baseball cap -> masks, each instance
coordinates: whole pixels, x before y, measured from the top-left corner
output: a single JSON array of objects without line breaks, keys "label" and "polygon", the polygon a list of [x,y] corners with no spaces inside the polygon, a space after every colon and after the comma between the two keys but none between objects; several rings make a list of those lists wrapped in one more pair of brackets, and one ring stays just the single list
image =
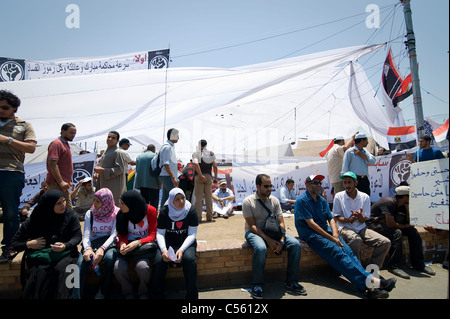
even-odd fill
[{"label": "baseball cap", "polygon": [[398,186],[395,190],[396,195],[409,195],[410,191],[410,187],[408,186]]},{"label": "baseball cap", "polygon": [[334,139],[335,142],[338,141],[344,140],[344,137],[342,136],[336,136]]},{"label": "baseball cap", "polygon": [[132,145],[129,140],[130,139],[124,138],[123,138],[119,141],[119,145],[126,144],[128,144],[130,146]]},{"label": "baseball cap", "polygon": [[305,184],[306,184],[314,180],[322,181],[325,177],[326,176],[320,175],[309,175],[306,179]]},{"label": "baseball cap", "polygon": [[353,172],[350,171],[346,172],[339,177],[342,179],[345,177],[350,177],[356,180],[357,180],[357,177]]},{"label": "baseball cap", "polygon": [[224,179],[219,181],[219,185],[226,184],[227,184],[227,181]]}]

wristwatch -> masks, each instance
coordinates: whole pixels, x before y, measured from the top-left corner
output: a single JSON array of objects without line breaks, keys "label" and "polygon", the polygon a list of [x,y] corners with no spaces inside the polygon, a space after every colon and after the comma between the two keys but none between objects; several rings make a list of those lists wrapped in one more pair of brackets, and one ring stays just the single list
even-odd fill
[{"label": "wristwatch", "polygon": [[285,242],[283,239],[280,239],[280,241],[284,246]]},{"label": "wristwatch", "polygon": [[7,144],[10,145],[12,144],[13,140],[12,136],[11,138],[10,136]]}]

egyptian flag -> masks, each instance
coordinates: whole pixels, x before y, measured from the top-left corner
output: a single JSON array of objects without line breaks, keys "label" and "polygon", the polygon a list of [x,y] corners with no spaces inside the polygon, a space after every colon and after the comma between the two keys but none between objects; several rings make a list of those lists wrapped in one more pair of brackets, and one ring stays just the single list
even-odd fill
[{"label": "egyptian flag", "polygon": [[441,142],[447,139],[448,141],[449,137],[449,119],[447,119],[445,123],[441,126],[432,132],[436,142]]},{"label": "egyptian flag", "polygon": [[389,146],[390,151],[399,151],[407,149],[411,149],[417,145],[417,135],[415,131],[415,126],[406,126],[404,127],[389,127],[387,135],[387,139]]},{"label": "egyptian flag", "polygon": [[393,58],[391,49],[389,49],[389,52],[384,64],[382,78],[382,83],[385,91],[387,95],[392,102],[392,106],[395,108],[399,103],[412,94],[411,83],[412,79],[410,74],[404,79],[399,71],[398,71]]}]

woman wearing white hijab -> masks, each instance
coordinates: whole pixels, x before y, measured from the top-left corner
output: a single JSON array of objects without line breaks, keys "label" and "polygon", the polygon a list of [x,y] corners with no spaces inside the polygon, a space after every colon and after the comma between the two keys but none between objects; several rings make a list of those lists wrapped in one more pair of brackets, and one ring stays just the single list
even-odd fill
[{"label": "woman wearing white hijab", "polygon": [[198,224],[198,216],[195,207],[187,200],[183,191],[179,188],[174,188],[169,193],[169,197],[158,217],[157,226],[157,233],[156,237],[159,248],[154,261],[152,284],[152,296],[155,298],[164,298],[166,272],[169,263],[182,264],[187,290],[186,299],[198,299],[197,278],[197,266],[195,256],[197,244],[196,239]]}]

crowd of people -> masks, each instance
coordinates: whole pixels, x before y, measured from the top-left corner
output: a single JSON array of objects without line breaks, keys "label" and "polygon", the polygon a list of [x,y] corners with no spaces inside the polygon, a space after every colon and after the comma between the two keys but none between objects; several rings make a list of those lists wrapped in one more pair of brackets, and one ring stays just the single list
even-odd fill
[{"label": "crowd of people", "polygon": [[[36,147],[36,137],[31,124],[15,117],[21,99],[10,92],[1,90],[0,95],[0,201],[3,211],[4,232],[0,262],[7,262],[24,250],[23,298],[83,298],[87,270],[92,269],[101,279],[95,298],[111,298],[111,283],[114,276],[120,285],[123,298],[165,298],[165,278],[168,267],[182,266],[186,287],[186,299],[198,299],[196,251],[198,226],[203,222],[212,222],[218,217],[228,218],[233,212],[234,195],[226,180],[218,180],[218,169],[214,153],[207,148],[207,140],[200,140],[186,174],[179,172],[175,147],[180,137],[179,130],[172,128],[167,131],[167,140],[157,153],[153,144],[133,161],[126,152],[130,144],[129,139],[121,139],[118,131],[112,131],[107,134],[107,148],[97,160],[93,176],[79,181],[76,187],[72,186],[73,164],[69,142],[75,138],[77,130],[73,123],[62,124],[60,135],[48,147],[46,180],[40,192],[18,212],[20,196],[24,183],[24,153],[33,153]],[[412,268],[433,276],[435,271],[425,266],[420,235],[409,222],[409,186],[401,185],[395,189],[395,196],[381,199],[375,203],[370,202],[370,188],[368,182],[368,165],[374,163],[375,157],[364,149],[367,145],[367,135],[355,134],[347,143],[340,137],[335,138],[335,145],[327,154],[329,178],[334,188],[333,211],[325,198],[322,186],[323,175],[311,175],[306,178],[306,192],[297,198],[293,190],[294,182],[291,178],[273,196],[271,178],[265,174],[258,174],[255,179],[256,191],[242,202],[242,213],[245,220],[245,239],[253,249],[252,266],[252,296],[257,299],[263,298],[265,264],[268,251],[280,254],[287,250],[288,258],[285,284],[288,291],[300,295],[307,295],[306,289],[299,283],[301,248],[300,241],[285,231],[283,211],[293,213],[299,238],[304,241],[334,268],[370,298],[386,298],[395,286],[396,278],[385,279],[376,277],[361,264],[361,243],[374,247],[369,263],[379,268],[385,267],[393,274],[405,279],[410,278],[402,268],[401,235],[408,236]],[[421,137],[419,161],[441,158],[438,151],[427,151],[430,147],[426,137]],[[128,165],[136,165],[135,190],[126,190]],[[78,267],[78,284],[67,285],[70,264]],[[158,174],[152,174],[150,167],[156,159],[161,170]],[[137,289],[133,284],[129,269],[131,264],[138,280]],[[20,224],[21,215],[28,217]],[[206,213],[203,221],[203,200]],[[426,230],[435,231],[431,226]]]}]

